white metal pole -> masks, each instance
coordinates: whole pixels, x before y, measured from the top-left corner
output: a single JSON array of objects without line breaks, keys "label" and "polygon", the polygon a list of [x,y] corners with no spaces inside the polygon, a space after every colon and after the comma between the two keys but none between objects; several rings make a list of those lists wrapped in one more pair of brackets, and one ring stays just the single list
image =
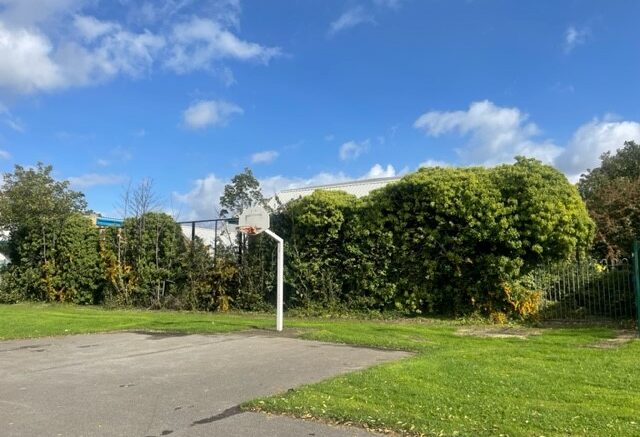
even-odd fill
[{"label": "white metal pole", "polygon": [[284,242],[282,238],[268,229],[264,231],[275,240],[277,241],[277,287],[276,330],[280,332],[283,330],[283,280],[284,258]]}]

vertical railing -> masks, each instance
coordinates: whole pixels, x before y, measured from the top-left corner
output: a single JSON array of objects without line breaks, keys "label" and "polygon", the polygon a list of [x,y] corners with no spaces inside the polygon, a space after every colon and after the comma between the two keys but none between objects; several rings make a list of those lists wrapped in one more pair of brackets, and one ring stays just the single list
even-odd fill
[{"label": "vertical railing", "polygon": [[634,287],[635,295],[636,317],[636,323],[639,336],[640,334],[640,261],[639,257],[640,249],[640,241],[634,241],[632,258],[633,264]]},{"label": "vertical railing", "polygon": [[536,289],[541,291],[540,316],[545,319],[568,320],[600,319],[629,320],[636,318],[638,294],[636,290],[640,290],[640,284],[634,285],[638,278],[636,261],[639,255],[635,255],[632,263],[628,259],[614,260],[601,260],[585,259],[578,261],[549,265],[534,272],[533,277]]}]

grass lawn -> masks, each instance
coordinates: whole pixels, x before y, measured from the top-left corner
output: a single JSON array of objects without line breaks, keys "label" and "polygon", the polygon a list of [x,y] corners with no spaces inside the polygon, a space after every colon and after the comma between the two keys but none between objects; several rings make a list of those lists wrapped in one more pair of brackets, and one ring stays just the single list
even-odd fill
[{"label": "grass lawn", "polygon": [[72,334],[89,333],[123,330],[152,330],[195,333],[207,333],[228,332],[253,328],[265,328],[274,325],[273,317],[268,315],[216,314],[167,311],[119,310],[106,310],[96,307],[86,307],[71,305],[31,304],[18,304],[16,305],[0,305],[0,340]]},{"label": "grass lawn", "polygon": [[[615,330],[606,328],[550,328],[537,331],[525,338],[486,338],[459,335],[459,330],[483,330],[482,326],[462,325],[456,322],[420,319],[409,321],[385,322],[319,319],[284,319],[287,326],[307,329],[304,338],[415,351],[415,357],[342,376],[280,395],[251,402],[247,406],[259,410],[361,425],[366,427],[429,435],[553,436],[560,435],[615,436],[640,436],[640,340],[635,340],[605,348],[593,347],[615,336]],[[0,338],[7,338],[127,329],[148,329],[193,332],[223,332],[254,327],[261,328],[273,326],[273,315],[215,315],[169,312],[117,311],[61,306],[35,305],[0,306]]]}]

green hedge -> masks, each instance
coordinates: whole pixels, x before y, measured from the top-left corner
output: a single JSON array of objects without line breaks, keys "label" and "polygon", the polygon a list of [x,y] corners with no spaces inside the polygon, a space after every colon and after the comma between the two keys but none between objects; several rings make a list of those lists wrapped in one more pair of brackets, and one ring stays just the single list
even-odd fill
[{"label": "green hedge", "polygon": [[582,255],[593,238],[593,225],[576,190],[560,172],[535,160],[519,158],[515,164],[490,168],[424,168],[361,199],[342,192],[317,191],[311,195],[291,202],[284,207],[276,220],[287,243],[287,282],[294,305],[341,305],[359,309],[384,310],[399,310],[409,314],[463,314],[478,312],[503,318],[509,315],[526,316],[537,310],[538,294],[527,287],[526,274],[542,263]]},{"label": "green hedge", "polygon": [[[526,316],[537,311],[539,296],[530,285],[529,273],[541,264],[580,257],[591,244],[595,228],[576,190],[560,172],[535,160],[518,158],[515,164],[486,168],[424,168],[360,199],[340,191],[319,191],[288,203],[272,216],[272,228],[285,239],[286,278],[286,307],[332,310],[398,311],[407,314],[465,314],[480,312],[502,320],[510,315]],[[273,305],[275,284],[275,244],[263,235],[242,240],[242,257],[230,249],[215,260],[202,242],[185,240],[178,224],[167,214],[151,212],[125,220],[123,228],[99,231],[77,212],[82,208],[81,195],[50,178],[50,167],[40,167],[35,172],[17,168],[15,175],[6,175],[3,199],[4,220],[11,231],[12,264],[0,275],[0,301],[9,302],[27,299],[151,307],[213,310],[226,308],[263,309]],[[45,216],[50,207],[35,215],[27,208],[34,202],[22,202],[22,190],[36,183],[54,193],[50,197],[61,205],[54,215]]]}]

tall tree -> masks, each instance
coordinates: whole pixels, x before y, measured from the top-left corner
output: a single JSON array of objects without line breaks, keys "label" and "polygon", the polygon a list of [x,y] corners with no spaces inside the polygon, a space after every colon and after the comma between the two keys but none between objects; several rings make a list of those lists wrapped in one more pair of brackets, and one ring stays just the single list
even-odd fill
[{"label": "tall tree", "polygon": [[223,194],[220,199],[220,204],[222,208],[220,216],[226,216],[237,217],[243,210],[256,204],[265,204],[265,200],[260,189],[260,184],[249,168],[245,168],[244,171],[234,176],[231,180],[230,184],[225,185]]},{"label": "tall tree", "polygon": [[9,231],[8,250],[11,261],[2,286],[12,288],[12,294],[25,298],[48,300],[73,301],[79,303],[92,303],[100,293],[100,279],[97,232],[88,218],[81,216],[87,207],[83,194],[70,189],[68,181],[56,181],[52,176],[52,167],[40,163],[34,168],[15,167],[14,172],[4,174],[4,184],[0,192],[0,228]]},{"label": "tall tree", "polygon": [[52,175],[52,166],[39,163],[33,168],[27,168],[17,165],[12,173],[5,173],[3,177],[4,183],[0,192],[0,228],[10,232],[9,245],[9,254],[12,259],[17,255],[18,243],[29,234],[38,233],[42,236],[42,253],[46,259],[46,246],[54,242],[50,240],[55,238],[55,233],[61,229],[62,222],[71,214],[85,212],[87,205],[83,194],[69,189],[69,181],[56,181]]},{"label": "tall tree", "polygon": [[601,156],[601,165],[583,175],[578,184],[578,189],[586,203],[590,214],[596,223],[597,227],[595,249],[598,255],[613,258],[628,256],[634,239],[640,238],[640,145],[632,141],[627,141],[622,148],[617,150],[614,154],[607,152]]},{"label": "tall tree", "polygon": [[[238,289],[235,299],[235,304],[241,307],[256,307],[256,302],[262,299],[264,285],[263,252],[260,251],[252,257],[249,251],[250,241],[244,234],[238,233],[236,237],[237,251]],[[266,206],[266,202],[260,190],[260,184],[248,167],[242,172],[236,175],[231,179],[231,183],[225,186],[220,202],[222,209],[220,213],[221,217],[238,217],[242,211],[257,204]],[[263,247],[262,235],[253,238],[254,247]]]}]

